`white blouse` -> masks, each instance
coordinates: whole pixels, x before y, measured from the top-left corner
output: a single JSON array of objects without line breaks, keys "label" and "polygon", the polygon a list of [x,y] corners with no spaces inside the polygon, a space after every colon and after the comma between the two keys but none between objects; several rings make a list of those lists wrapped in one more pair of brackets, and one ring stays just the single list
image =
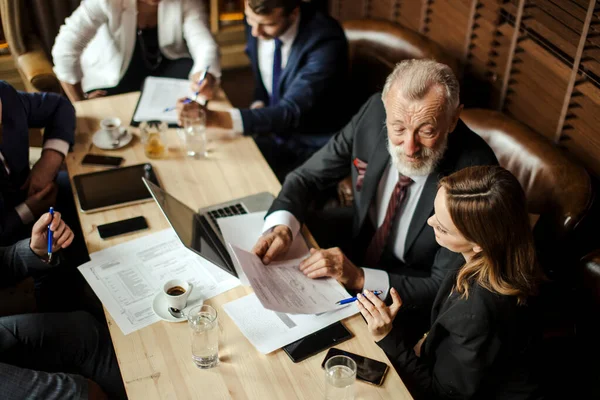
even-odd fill
[{"label": "white blouse", "polygon": [[[84,0],[61,27],[52,50],[54,71],[59,80],[71,84],[81,83],[84,91],[102,88],[114,87],[118,84],[129,66],[136,42],[137,18],[137,0]],[[218,47],[207,25],[207,16],[202,1],[194,0],[162,0],[158,7],[158,39],[160,49],[163,55],[170,59],[176,59],[191,56],[194,62],[190,75],[209,67],[213,75],[220,77],[220,67]]]}]

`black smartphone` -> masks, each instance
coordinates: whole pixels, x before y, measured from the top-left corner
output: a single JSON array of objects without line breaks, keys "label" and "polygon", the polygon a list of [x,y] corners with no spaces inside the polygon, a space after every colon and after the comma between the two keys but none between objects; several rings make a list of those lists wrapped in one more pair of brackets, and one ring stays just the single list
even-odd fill
[{"label": "black smartphone", "polygon": [[111,166],[116,167],[120,166],[124,159],[123,157],[108,156],[96,154],[86,154],[83,159],[82,162],[83,165],[92,165]]},{"label": "black smartphone", "polygon": [[333,345],[340,343],[353,337],[353,336],[344,326],[341,322],[337,322],[318,331],[283,347],[283,349],[295,364],[328,348]]},{"label": "black smartphone", "polygon": [[376,360],[345,351],[335,348],[330,348],[325,358],[322,363],[322,368],[324,368],[326,361],[330,358],[337,355],[344,355],[354,360],[357,365],[357,378],[368,383],[379,386],[383,383],[384,378],[389,368],[387,364]]},{"label": "black smartphone", "polygon": [[98,226],[98,230],[99,234],[102,239],[106,239],[115,236],[148,228],[147,222],[143,216],[141,216],[132,218],[111,223],[100,225]]}]

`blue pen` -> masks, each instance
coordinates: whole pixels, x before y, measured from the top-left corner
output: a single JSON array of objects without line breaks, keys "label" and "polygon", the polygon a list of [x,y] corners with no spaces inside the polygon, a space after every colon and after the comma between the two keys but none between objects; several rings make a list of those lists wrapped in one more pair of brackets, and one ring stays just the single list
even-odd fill
[{"label": "blue pen", "polygon": [[47,249],[48,261],[50,262],[52,258],[53,238],[53,233],[51,229],[50,229],[54,214],[54,210],[52,206],[49,209],[49,213],[52,218],[52,219],[48,225],[47,228],[48,229],[47,234],[48,240],[47,245]]},{"label": "blue pen", "polygon": [[[206,77],[209,71],[210,66],[207,66],[202,75],[198,81],[198,86],[200,86]],[[187,104],[193,101],[197,101],[196,100],[200,92],[196,91],[193,99],[187,98],[183,101],[183,104]],[[164,112],[168,112],[172,111],[176,109],[176,107],[171,107],[164,109],[163,113]]]},{"label": "blue pen", "polygon": [[[336,302],[336,304],[341,305],[347,304],[353,302],[357,300],[357,297],[353,297],[345,299]],[[373,291],[372,293],[376,295],[377,296],[383,293],[381,292],[383,291]]]}]

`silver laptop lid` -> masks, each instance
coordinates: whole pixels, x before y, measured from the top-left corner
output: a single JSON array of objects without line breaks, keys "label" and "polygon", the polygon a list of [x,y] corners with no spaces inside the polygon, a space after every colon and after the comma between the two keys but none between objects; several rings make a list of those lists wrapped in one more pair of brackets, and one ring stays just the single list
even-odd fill
[{"label": "silver laptop lid", "polygon": [[207,222],[205,218],[180,201],[146,179],[142,178],[146,186],[154,199],[183,244],[188,248],[221,268],[232,275],[237,276],[229,255],[216,234]]}]

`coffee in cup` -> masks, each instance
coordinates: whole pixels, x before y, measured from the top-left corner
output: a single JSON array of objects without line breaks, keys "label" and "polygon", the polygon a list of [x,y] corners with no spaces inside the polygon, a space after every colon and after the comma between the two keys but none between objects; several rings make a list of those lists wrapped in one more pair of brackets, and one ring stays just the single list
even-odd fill
[{"label": "coffee in cup", "polygon": [[103,131],[107,132],[110,136],[111,140],[118,139],[121,133],[121,119],[114,117],[104,118],[100,123],[100,125]]},{"label": "coffee in cup", "polygon": [[193,288],[193,285],[186,281],[179,279],[173,279],[164,283],[163,288],[163,293],[167,301],[167,306],[179,311],[183,310],[186,306],[188,298]]},{"label": "coffee in cup", "polygon": [[178,296],[185,293],[186,291],[185,289],[180,286],[176,286],[169,288],[166,293],[169,295],[174,296]]}]

